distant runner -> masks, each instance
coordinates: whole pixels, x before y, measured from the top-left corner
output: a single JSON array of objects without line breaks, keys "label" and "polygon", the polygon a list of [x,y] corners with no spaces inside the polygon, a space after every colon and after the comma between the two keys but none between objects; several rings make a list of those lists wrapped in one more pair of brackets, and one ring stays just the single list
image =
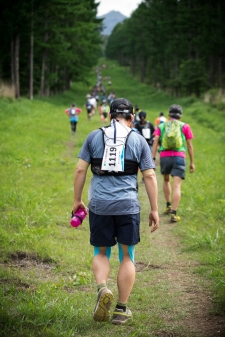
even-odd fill
[{"label": "distant runner", "polygon": [[136,128],[139,132],[146,140],[150,148],[150,151],[152,148],[153,140],[154,136],[154,132],[155,130],[154,125],[150,122],[146,120],[146,112],[144,111],[140,111],[142,112],[139,112],[138,116],[140,120],[135,124]]},{"label": "distant runner", "polygon": [[160,112],[159,116],[155,119],[155,125],[156,127],[160,124],[167,121],[168,119],[165,117],[163,112]]},{"label": "distant runner", "polygon": [[83,111],[79,108],[77,108],[75,103],[73,103],[71,107],[65,110],[65,113],[69,116],[71,127],[71,131],[73,136],[76,132],[76,131],[78,120],[78,115]]},{"label": "distant runner", "polygon": [[90,98],[88,97],[85,105],[87,113],[88,120],[91,120],[93,107],[90,101]]}]

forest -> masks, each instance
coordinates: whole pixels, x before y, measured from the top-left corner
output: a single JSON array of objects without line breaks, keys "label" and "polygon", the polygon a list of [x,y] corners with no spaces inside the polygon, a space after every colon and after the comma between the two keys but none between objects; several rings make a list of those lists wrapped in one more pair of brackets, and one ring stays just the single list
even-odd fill
[{"label": "forest", "polygon": [[[97,17],[98,0],[0,0],[0,7],[0,186],[0,337],[122,337],[132,336],[151,337],[225,337],[225,169],[224,142],[225,104],[224,95],[225,49],[224,36],[225,0],[144,0],[123,24],[118,24],[110,36],[102,36],[103,22]],[[183,107],[182,121],[190,125],[194,135],[195,171],[193,175],[187,168],[186,177],[182,184],[182,195],[179,207],[180,223],[171,223],[169,215],[163,215],[166,203],[164,196],[159,153],[156,157],[156,172],[158,188],[158,207],[160,218],[160,225],[156,232],[150,234],[149,219],[150,206],[140,170],[137,175],[137,184],[140,203],[140,242],[135,249],[135,263],[136,279],[128,304],[134,317],[123,326],[113,325],[111,319],[103,324],[93,321],[98,293],[92,268],[93,248],[90,244],[89,214],[78,228],[70,226],[71,212],[74,202],[74,174],[81,148],[88,134],[106,125],[97,111],[89,121],[84,103],[86,96],[99,78],[99,70],[107,92],[113,90],[117,97],[125,97],[147,113],[147,119],[153,122],[160,112],[168,113],[169,105],[176,103]],[[117,273],[119,265],[117,245],[114,245],[110,261],[111,271],[107,283],[114,296],[111,314],[118,298]],[[81,110],[76,134],[71,134],[70,120],[65,112],[73,101]],[[87,207],[90,196],[92,173],[89,168],[82,198]],[[214,92],[221,100],[218,105],[203,100],[207,94]],[[14,89],[12,97],[2,94],[2,87],[7,84]]]},{"label": "forest", "polygon": [[7,83],[14,88],[16,98],[27,95],[31,100],[36,93],[42,97],[64,92],[70,88],[72,82],[82,81],[87,82],[91,69],[97,64],[97,60],[104,54],[108,59],[117,60],[121,66],[125,66],[140,81],[178,97],[189,96],[193,94],[198,97],[207,91],[216,89],[222,95],[225,82],[225,2],[221,0],[144,0],[132,14],[130,18],[116,25],[105,46],[105,38],[102,34],[104,22],[96,16],[99,3],[94,0],[9,0],[0,2],[0,79],[2,83]]},{"label": "forest", "polygon": [[106,48],[106,57],[113,59],[118,61],[120,65],[128,67],[129,71],[143,82],[152,85],[160,90],[165,90],[175,96],[189,96],[193,94],[198,97],[204,92],[212,88],[218,88],[220,93],[222,93],[225,82],[225,2],[220,0],[144,0],[132,14],[131,17],[116,26],[109,38]]},{"label": "forest", "polygon": [[96,63],[101,51],[101,42],[100,33],[102,20],[97,19],[97,5],[94,0],[11,0],[0,2],[0,80],[7,83],[15,88],[15,97],[18,98],[22,95],[28,96],[32,99],[34,94],[39,94],[43,97],[62,92],[69,89],[72,81],[78,81],[85,80],[91,69]]}]

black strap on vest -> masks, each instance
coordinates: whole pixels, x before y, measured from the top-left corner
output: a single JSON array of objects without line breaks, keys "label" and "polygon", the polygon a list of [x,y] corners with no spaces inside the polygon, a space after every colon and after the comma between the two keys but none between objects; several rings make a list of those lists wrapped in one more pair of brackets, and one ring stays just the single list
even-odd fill
[{"label": "black strap on vest", "polygon": [[125,159],[124,164],[124,171],[121,171],[117,172],[111,171],[101,170],[102,162],[102,158],[92,158],[91,161],[91,169],[92,173],[101,176],[115,176],[132,175],[136,175],[138,171],[138,163],[131,160],[129,160]]}]

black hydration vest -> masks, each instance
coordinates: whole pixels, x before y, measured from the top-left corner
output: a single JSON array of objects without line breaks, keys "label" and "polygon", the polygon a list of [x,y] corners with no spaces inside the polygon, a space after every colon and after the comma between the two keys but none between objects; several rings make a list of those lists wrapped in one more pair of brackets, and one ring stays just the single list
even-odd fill
[{"label": "black hydration vest", "polygon": [[[102,162],[103,158],[91,158],[91,170],[93,174],[95,174],[99,176],[115,176],[132,175],[136,175],[138,171],[138,163],[134,161],[126,159],[124,159],[124,171],[115,172],[113,171],[101,170]],[[103,128],[100,128],[101,132],[102,130],[102,135],[103,142],[105,145],[104,136],[104,132]],[[125,152],[126,150],[126,144],[130,134],[133,130],[131,130],[127,136],[125,144]],[[112,126],[110,125],[105,128]]]}]

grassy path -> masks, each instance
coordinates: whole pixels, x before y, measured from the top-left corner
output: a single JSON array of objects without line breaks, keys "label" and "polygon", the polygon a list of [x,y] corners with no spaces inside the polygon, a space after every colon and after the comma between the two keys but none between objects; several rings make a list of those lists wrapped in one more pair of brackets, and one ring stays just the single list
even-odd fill
[{"label": "grassy path", "polygon": [[[194,145],[196,156],[196,171],[192,177],[188,174],[182,188],[182,198],[179,210],[182,222],[178,224],[169,224],[168,217],[160,216],[160,228],[152,235],[148,225],[149,205],[143,183],[138,185],[141,205],[141,242],[136,249],[136,281],[129,302],[134,318],[123,327],[114,326],[109,322],[105,324],[99,324],[93,321],[92,315],[96,299],[96,287],[91,267],[93,251],[89,243],[88,219],[76,230],[69,225],[70,213],[73,197],[73,176],[79,150],[87,134],[102,125],[98,113],[94,116],[91,122],[87,122],[85,108],[80,116],[77,135],[71,137],[69,121],[64,111],[75,99],[78,107],[83,107],[88,87],[77,82],[72,91],[50,99],[29,101],[25,99],[18,101],[0,100],[1,138],[0,244],[0,335],[4,337],[166,337],[225,337],[224,294],[225,265],[224,240],[225,236],[224,149],[224,136],[222,132],[215,132],[222,129],[223,119],[221,111],[212,112],[211,107],[197,101],[192,104],[190,100],[176,101],[185,107],[184,121],[191,124],[195,136]],[[115,92],[119,96],[131,98],[133,104],[139,103],[148,114],[148,118],[153,121],[160,111],[165,111],[174,99],[134,80],[124,69],[110,64],[104,75],[112,75]],[[115,297],[113,307],[117,298],[116,276],[119,265],[116,246],[112,253],[111,263],[112,269],[108,284]],[[161,215],[165,205],[162,190],[162,179],[157,167],[159,190],[159,211]],[[83,198],[88,203],[88,187],[91,176],[89,172]]]},{"label": "grassy path", "polygon": [[[159,203],[160,225],[159,229],[150,237],[150,245],[149,260],[144,262],[137,260],[143,258],[143,253],[139,255],[137,251],[136,258],[137,272],[144,273],[150,273],[156,301],[152,303],[152,311],[159,311],[166,328],[153,331],[148,336],[157,336],[164,337],[168,336],[197,337],[206,337],[225,336],[225,315],[213,315],[211,311],[213,311],[211,295],[209,288],[210,283],[206,279],[195,273],[195,269],[200,265],[195,259],[193,255],[185,251],[176,234],[176,229],[179,224],[174,224],[169,221],[170,217],[162,214],[165,204],[162,188],[162,178],[159,172],[159,166],[157,166],[157,174],[159,189]],[[147,217],[148,204],[146,200],[144,184],[140,184],[139,191],[142,207],[142,221]],[[145,229],[142,234],[143,236],[149,229]],[[144,246],[141,250],[145,250],[148,248]]]},{"label": "grassy path", "polygon": [[[142,177],[138,176],[139,184],[139,196],[141,204],[141,243],[136,246],[136,281],[128,304],[133,312],[133,319],[123,327],[115,327],[110,322],[105,324],[97,324],[92,321],[92,308],[95,302],[95,287],[94,282],[91,287],[84,287],[82,291],[91,293],[92,302],[89,302],[88,314],[82,317],[84,324],[84,332],[78,329],[76,336],[94,337],[107,335],[115,337],[124,336],[155,337],[225,337],[225,314],[215,315],[210,288],[210,281],[206,279],[195,271],[201,266],[194,254],[185,250],[176,231],[180,224],[171,224],[168,216],[162,215],[165,204],[162,188],[162,178],[158,165],[156,170],[159,190],[159,203],[160,227],[155,233],[151,234],[148,225],[149,204],[147,198],[144,184],[140,183]],[[112,254],[111,262],[112,268],[110,277],[108,281],[108,286],[112,290],[116,300],[117,293],[116,282],[116,272],[118,268],[117,256],[117,248],[115,247]],[[66,144],[72,157],[72,142]],[[186,179],[192,179],[191,175]]]}]

